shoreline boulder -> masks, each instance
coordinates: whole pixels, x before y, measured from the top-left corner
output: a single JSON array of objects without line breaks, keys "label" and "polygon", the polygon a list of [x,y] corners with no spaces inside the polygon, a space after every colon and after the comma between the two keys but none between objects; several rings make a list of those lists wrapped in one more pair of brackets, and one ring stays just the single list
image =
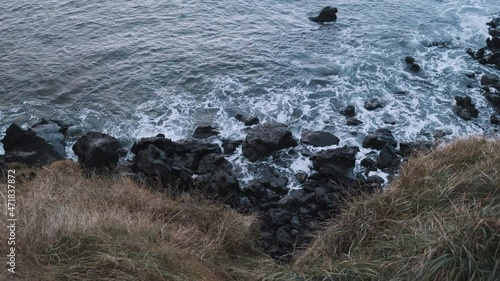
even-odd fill
[{"label": "shoreline boulder", "polygon": [[87,169],[92,170],[99,170],[113,168],[116,166],[120,157],[120,145],[117,139],[109,135],[98,132],[88,132],[75,143],[72,148],[74,152],[78,157],[78,161]]},{"label": "shoreline boulder", "polygon": [[25,130],[16,124],[12,124],[6,131],[5,137],[2,140],[5,152],[5,163],[18,162],[30,165],[43,166],[55,161],[66,159],[67,155],[65,150],[66,144],[64,133],[67,128],[63,128],[57,122],[42,120],[42,122],[35,124],[30,129]]},{"label": "shoreline boulder", "polygon": [[340,139],[334,135],[328,132],[324,131],[311,131],[307,130],[302,133],[300,141],[305,144],[312,145],[312,146],[321,147],[334,145],[338,145],[340,141]]},{"label": "shoreline boulder", "polygon": [[244,142],[242,145],[243,155],[248,158],[249,161],[254,162],[265,158],[269,156],[274,152],[286,148],[293,147],[298,145],[297,140],[292,135],[291,131],[288,130],[285,124],[274,122],[259,124],[249,129],[248,133]]}]

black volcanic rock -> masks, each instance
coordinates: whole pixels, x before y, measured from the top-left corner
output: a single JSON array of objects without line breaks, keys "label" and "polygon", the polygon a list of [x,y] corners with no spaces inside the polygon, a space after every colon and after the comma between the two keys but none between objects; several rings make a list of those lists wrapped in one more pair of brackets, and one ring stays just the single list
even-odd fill
[{"label": "black volcanic rock", "polygon": [[377,171],[377,162],[372,159],[369,158],[365,158],[361,160],[360,165],[366,169],[368,171]]},{"label": "black volcanic rock", "polygon": [[341,114],[347,117],[354,117],[356,115],[355,108],[353,105],[350,105],[340,110],[340,114]]},{"label": "black volcanic rock", "polygon": [[373,98],[373,99],[366,101],[364,104],[365,109],[370,110],[370,111],[373,110],[384,107],[383,103],[377,98]]},{"label": "black volcanic rock", "polygon": [[43,121],[34,125],[26,131],[16,124],[12,124],[6,131],[5,137],[2,140],[5,152],[5,162],[18,162],[27,164],[40,166],[48,164],[54,161],[66,159],[66,154],[65,150],[66,144],[64,135],[65,129],[55,122]]},{"label": "black volcanic rock", "polygon": [[490,123],[493,125],[499,125],[500,123],[500,115],[499,113],[495,113],[491,115],[490,119]]},{"label": "black volcanic rock", "polygon": [[370,148],[377,149],[381,150],[384,146],[388,144],[394,147],[398,146],[397,145],[397,142],[389,129],[381,128],[382,129],[378,129],[373,133],[368,134],[365,138],[363,142],[363,147],[366,148]]},{"label": "black volcanic rock", "polygon": [[239,113],[235,115],[235,118],[239,121],[244,123],[246,127],[247,126],[250,126],[255,125],[260,123],[260,122],[259,118],[255,117],[250,117]]},{"label": "black volcanic rock", "polygon": [[500,18],[495,18],[490,22],[486,24],[489,26],[488,31],[491,37],[492,38],[487,38],[486,43],[486,47],[482,48],[475,52],[471,49],[467,49],[467,53],[474,59],[478,60],[479,63],[484,64],[490,64],[495,65],[500,70],[500,27],[497,22],[500,22]]},{"label": "black volcanic rock", "polygon": [[311,159],[312,160],[314,169],[319,170],[326,165],[334,165],[342,168],[353,169],[355,165],[356,155],[359,151],[358,147],[345,146],[340,148],[330,149],[321,151],[314,155]]},{"label": "black volcanic rock", "polygon": [[336,21],[337,18],[336,13],[339,11],[337,10],[339,9],[328,6],[325,6],[320,12],[318,16],[313,17],[309,17],[310,20],[314,22],[320,23],[331,22]]},{"label": "black volcanic rock", "polygon": [[117,139],[109,135],[97,132],[89,132],[81,137],[73,146],[73,150],[78,157],[78,161],[86,168],[91,170],[98,169],[105,169],[114,167],[117,165],[120,155],[120,146]]},{"label": "black volcanic rock", "polygon": [[392,145],[385,145],[381,151],[377,159],[377,167],[381,169],[390,168],[398,168],[400,163],[400,160],[395,149]]},{"label": "black volcanic rock", "polygon": [[421,68],[419,67],[421,66],[416,63],[414,58],[410,56],[408,56],[405,58],[405,62],[408,66],[410,70],[410,71],[415,72],[419,72]]},{"label": "black volcanic rock", "polygon": [[209,198],[216,199],[234,206],[238,200],[239,188],[239,184],[233,170],[232,164],[222,157],[222,152],[219,145],[207,142],[200,139],[190,138],[181,140],[174,142],[166,138],[162,135],[150,138],[144,138],[133,145],[132,151],[135,155],[133,162],[136,171],[145,175],[147,179],[155,180],[159,180],[165,187],[176,186],[179,191],[196,188],[203,194]]},{"label": "black volcanic rock", "polygon": [[239,140],[233,140],[225,139],[223,140],[222,141],[222,147],[225,155],[226,154],[231,154],[235,152],[237,148],[237,147],[241,145],[243,141]]},{"label": "black volcanic rock", "polygon": [[364,123],[360,120],[356,118],[352,117],[351,118],[347,118],[346,121],[346,125],[351,126],[356,126]]},{"label": "black volcanic rock", "polygon": [[250,129],[242,146],[244,156],[246,157],[252,162],[268,157],[271,153],[282,149],[296,146],[298,144],[296,139],[292,135],[285,124],[274,122],[270,123],[266,123],[257,125]]},{"label": "black volcanic rock", "polygon": [[193,136],[194,138],[205,139],[209,137],[218,135],[220,134],[217,130],[217,129],[209,125],[202,125],[204,126],[200,126],[196,127]]},{"label": "black volcanic rock", "polygon": [[306,131],[302,133],[301,140],[302,143],[307,144],[314,146],[321,147],[326,146],[337,145],[340,141],[340,139],[334,135],[328,132],[324,131],[310,131],[306,130]]},{"label": "black volcanic rock", "polygon": [[453,112],[458,116],[465,120],[470,120],[473,118],[477,118],[479,113],[474,104],[469,96],[462,97],[458,96],[455,96],[456,105],[453,108]]}]

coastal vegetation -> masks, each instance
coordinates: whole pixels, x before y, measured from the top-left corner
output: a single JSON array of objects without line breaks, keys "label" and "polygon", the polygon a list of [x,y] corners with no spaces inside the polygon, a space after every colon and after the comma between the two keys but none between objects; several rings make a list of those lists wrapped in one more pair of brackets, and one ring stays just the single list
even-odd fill
[{"label": "coastal vegetation", "polygon": [[[399,177],[383,192],[352,198],[345,205],[340,214],[325,222],[319,230],[311,234],[312,241],[307,248],[295,250],[291,263],[282,263],[275,261],[260,250],[257,243],[259,236],[259,214],[242,214],[222,204],[207,200],[195,192],[174,195],[150,184],[139,183],[123,175],[88,175],[78,164],[68,160],[56,162],[41,168],[29,168],[13,164],[8,167],[17,171],[18,220],[17,241],[19,257],[16,278],[20,280],[375,280],[500,280],[500,153],[500,141],[479,138],[456,141],[410,158],[401,168]],[[5,238],[8,230],[2,226],[0,233]],[[2,253],[7,244],[2,242]]]}]

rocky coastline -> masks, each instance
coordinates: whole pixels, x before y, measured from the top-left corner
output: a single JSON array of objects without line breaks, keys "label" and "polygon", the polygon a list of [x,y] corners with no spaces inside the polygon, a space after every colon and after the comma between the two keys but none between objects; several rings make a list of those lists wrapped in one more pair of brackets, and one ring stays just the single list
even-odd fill
[{"label": "rocky coastline", "polygon": [[[331,132],[304,130],[300,139],[295,138],[285,123],[262,122],[256,117],[239,114],[235,117],[247,126],[245,139],[235,140],[223,139],[221,145],[211,142],[211,138],[219,134],[216,127],[209,125],[197,127],[190,138],[174,141],[161,134],[136,140],[130,149],[125,148],[115,137],[99,132],[89,132],[81,136],[72,147],[79,163],[91,176],[95,174],[112,173],[130,177],[138,181],[153,182],[170,191],[178,193],[196,191],[208,198],[226,204],[243,213],[254,213],[259,215],[261,234],[259,244],[271,257],[284,261],[290,261],[295,248],[305,247],[309,240],[308,235],[319,227],[320,223],[339,213],[344,203],[353,196],[381,191],[385,184],[384,179],[375,175],[369,175],[371,171],[379,171],[394,175],[402,162],[415,153],[431,149],[435,143],[418,141],[413,143],[399,142],[387,127],[368,132],[360,147],[373,150],[374,157],[364,159],[360,162],[361,172],[355,174],[356,156],[361,149],[356,146],[338,146],[340,139]],[[2,141],[6,155],[1,157],[2,167],[11,163],[21,163],[33,166],[44,166],[56,161],[68,159],[66,133],[69,126],[56,120],[43,120],[25,129],[14,123],[6,131]],[[260,177],[244,185],[239,182],[237,173],[228,158],[241,145],[243,156],[250,162],[266,161],[277,152],[301,153],[309,158],[314,166],[311,174],[299,173],[294,175],[303,189],[289,189],[289,178],[282,175],[270,165],[260,173]],[[475,52],[468,50],[469,55],[483,64],[494,64],[500,70],[500,17],[489,23],[489,32],[492,37],[487,40],[487,47]],[[500,124],[500,79],[496,76],[482,74],[480,81],[485,97],[497,111],[490,118],[492,126]],[[480,114],[471,98],[467,96],[456,96],[456,104],[452,109],[455,114],[465,120],[475,119]],[[363,122],[356,118],[356,107],[349,106],[340,110],[349,125],[355,126]],[[337,9],[326,7],[320,16],[310,19],[321,23],[335,20]],[[313,154],[294,151],[299,143],[317,147],[330,147]],[[365,102],[365,110],[375,110],[385,105],[377,99],[372,99]],[[411,56],[404,59],[410,72],[417,72],[422,69]],[[130,160],[123,159],[127,154],[132,156]]]}]

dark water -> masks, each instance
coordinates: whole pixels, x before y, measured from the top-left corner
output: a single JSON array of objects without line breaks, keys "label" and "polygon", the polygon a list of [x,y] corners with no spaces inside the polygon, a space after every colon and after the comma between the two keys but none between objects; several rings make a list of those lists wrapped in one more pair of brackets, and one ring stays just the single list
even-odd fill
[{"label": "dark water", "polygon": [[[341,144],[359,145],[367,131],[384,126],[383,117],[393,117],[398,123],[391,127],[399,140],[415,140],[438,128],[451,133],[450,138],[475,134],[492,134],[488,119],[492,109],[482,96],[476,82],[463,75],[472,71],[497,72],[468,58],[464,49],[484,47],[487,34],[486,22],[500,10],[499,0],[423,0],[419,1],[387,0],[288,1],[280,0],[258,1],[229,0],[213,1],[165,0],[147,1],[127,1],[7,0],[0,11],[0,132],[13,122],[29,124],[43,117],[61,119],[74,125],[70,133],[75,137],[87,130],[106,131],[126,143],[136,138],[162,133],[173,139],[189,136],[196,125],[204,121],[220,126],[223,137],[243,137],[242,125],[231,117],[236,113],[245,113],[257,116],[262,120],[276,120],[289,124],[296,135],[303,129],[322,129],[327,121],[341,140]],[[452,114],[453,95],[472,95],[481,113],[477,121],[465,122]],[[321,26],[306,19],[330,3],[339,9],[338,22]],[[354,129],[347,126],[337,110],[348,104],[356,104],[359,117],[364,123]],[[384,109],[372,112],[365,111],[362,106],[365,100],[376,96],[388,103]],[[403,59],[407,55],[413,55],[424,70],[416,76],[406,71]],[[291,170],[307,170],[307,160],[296,159],[280,168]],[[445,47],[433,47],[431,42],[445,42]],[[239,155],[232,158],[237,165],[242,161]],[[406,91],[406,95],[393,95],[399,91]]]}]

